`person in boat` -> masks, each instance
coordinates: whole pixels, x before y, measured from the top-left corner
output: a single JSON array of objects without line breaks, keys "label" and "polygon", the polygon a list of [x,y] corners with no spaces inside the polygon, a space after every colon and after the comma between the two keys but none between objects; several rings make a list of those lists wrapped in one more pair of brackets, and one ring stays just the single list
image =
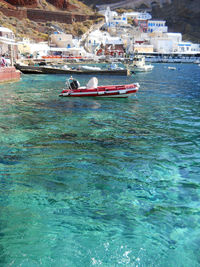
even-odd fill
[{"label": "person in boat", "polygon": [[75,90],[79,88],[80,87],[80,83],[75,79],[72,77],[69,79],[70,81],[69,85],[70,89]]},{"label": "person in boat", "polygon": [[4,57],[4,55],[2,55],[1,58],[0,63],[1,67],[3,67],[7,66],[7,63]]}]

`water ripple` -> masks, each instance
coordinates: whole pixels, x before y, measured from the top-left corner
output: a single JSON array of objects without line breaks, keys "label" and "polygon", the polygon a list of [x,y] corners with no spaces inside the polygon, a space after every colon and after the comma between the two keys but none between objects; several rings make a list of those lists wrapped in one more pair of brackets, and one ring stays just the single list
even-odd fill
[{"label": "water ripple", "polygon": [[[122,100],[110,99],[105,100],[87,99],[60,99],[58,95],[62,88],[66,77],[62,75],[23,75],[20,83],[0,85],[0,145],[0,265],[5,266],[141,266],[173,266],[175,261],[177,266],[196,266],[200,265],[199,240],[200,211],[199,206],[200,197],[199,166],[200,126],[200,84],[199,69],[196,65],[188,64],[176,65],[177,69],[174,73],[168,69],[168,64],[155,64],[154,71],[147,73],[142,73],[129,77],[102,77],[99,82],[103,84],[117,84],[138,81],[141,86],[137,96]],[[78,80],[85,83],[89,77],[83,76]]]}]

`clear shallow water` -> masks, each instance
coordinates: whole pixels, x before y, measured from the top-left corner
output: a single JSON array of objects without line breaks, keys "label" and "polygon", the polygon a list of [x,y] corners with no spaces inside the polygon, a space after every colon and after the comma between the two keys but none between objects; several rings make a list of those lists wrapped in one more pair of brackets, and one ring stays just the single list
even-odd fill
[{"label": "clear shallow water", "polygon": [[[133,77],[98,77],[101,84],[121,84],[135,81],[140,83],[141,87],[137,95],[127,99],[70,99],[57,97],[65,83],[65,75],[23,75],[20,83],[0,85],[0,266],[140,266],[200,266],[200,260],[200,69],[197,65],[185,64],[176,65],[177,71],[169,70],[167,64],[157,64],[151,73],[138,74]],[[89,78],[80,76],[79,81],[84,84]]]}]

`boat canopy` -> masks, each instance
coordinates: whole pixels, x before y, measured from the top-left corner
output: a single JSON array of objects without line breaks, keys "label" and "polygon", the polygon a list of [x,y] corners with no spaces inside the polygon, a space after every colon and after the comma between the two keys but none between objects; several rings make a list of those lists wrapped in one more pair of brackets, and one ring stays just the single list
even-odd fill
[{"label": "boat canopy", "polygon": [[88,82],[86,86],[88,89],[95,88],[99,87],[98,86],[98,79],[96,77],[92,77]]}]

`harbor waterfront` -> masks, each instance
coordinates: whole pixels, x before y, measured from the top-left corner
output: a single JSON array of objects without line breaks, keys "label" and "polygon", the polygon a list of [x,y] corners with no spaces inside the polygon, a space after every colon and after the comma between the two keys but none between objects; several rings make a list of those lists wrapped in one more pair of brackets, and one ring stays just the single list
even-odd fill
[{"label": "harbor waterfront", "polygon": [[[151,72],[143,72],[130,76],[98,76],[100,84],[126,84],[138,82],[140,86],[138,93],[127,99],[113,99],[59,98],[59,94],[65,86],[66,75],[21,75],[21,81],[9,84],[0,84],[0,138],[1,142],[0,157],[0,266],[63,266],[141,266],[145,267],[156,266],[185,266],[196,267],[200,265],[200,174],[200,67],[196,64],[177,64],[173,63],[174,70],[169,68],[172,64],[157,63]],[[86,84],[90,75],[73,75],[82,84]]]}]

